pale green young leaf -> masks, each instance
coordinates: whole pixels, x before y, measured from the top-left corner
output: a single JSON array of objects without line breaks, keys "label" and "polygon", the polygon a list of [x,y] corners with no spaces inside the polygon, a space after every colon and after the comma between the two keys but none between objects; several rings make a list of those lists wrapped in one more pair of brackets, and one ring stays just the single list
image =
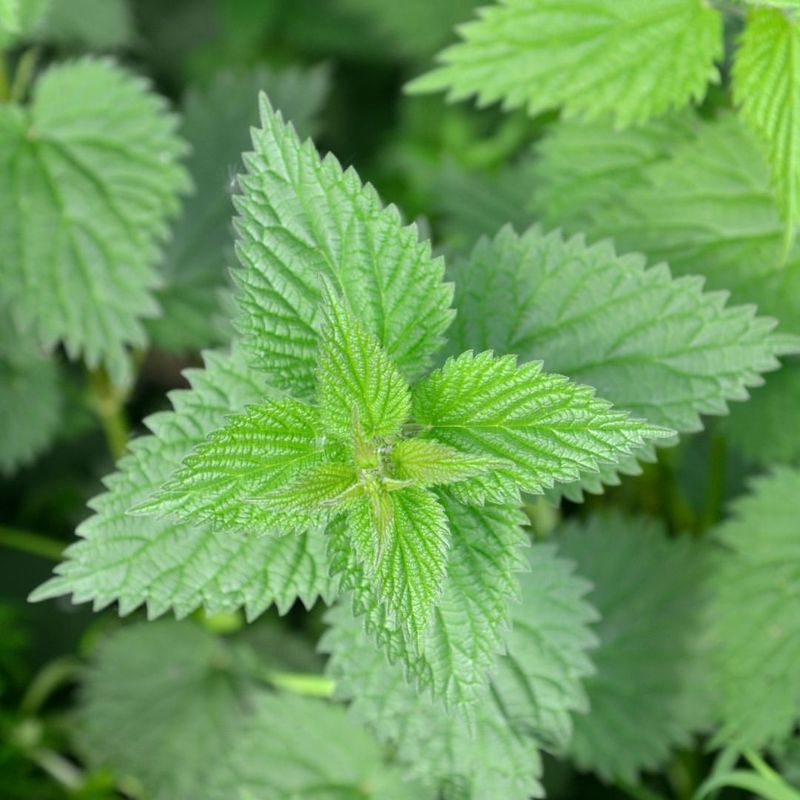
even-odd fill
[{"label": "pale green young leaf", "polygon": [[[462,713],[449,713],[406,682],[398,665],[391,666],[365,635],[361,625],[341,606],[328,615],[333,627],[324,637],[322,647],[331,654],[327,669],[336,681],[337,694],[350,701],[353,713],[373,727],[377,735],[397,747],[400,760],[406,762],[411,773],[442,791],[445,798],[482,797],[524,798],[541,795],[539,746],[562,747],[570,735],[569,715],[587,705],[580,680],[592,670],[585,651],[595,643],[587,624],[596,616],[583,599],[589,586],[574,576],[571,565],[556,557],[552,546],[536,546],[531,550],[530,574],[522,576],[522,603],[514,608],[514,627],[508,639],[509,654],[501,658],[491,676],[491,685],[473,699],[469,722]],[[477,523],[488,509],[461,509]],[[464,531],[467,536],[476,529],[469,525]],[[468,592],[479,595],[477,583]]]},{"label": "pale green young leaf", "polygon": [[318,514],[322,509],[349,505],[364,493],[359,481],[359,476],[355,466],[347,463],[323,462],[302,471],[298,477],[283,488],[274,490],[265,495],[263,499],[272,508],[292,514]]},{"label": "pale green young leaf", "polygon": [[409,415],[411,402],[408,385],[377,339],[362,323],[349,307],[333,294],[329,284],[324,289],[323,321],[320,337],[317,370],[318,389],[317,400],[320,406],[322,426],[328,434],[350,442],[356,430],[369,440],[397,434]]},{"label": "pale green young leaf", "polygon": [[708,83],[720,79],[715,62],[723,56],[722,18],[718,11],[701,0],[597,0],[589,5],[565,3],[561,0],[503,0],[478,11],[478,18],[458,28],[462,41],[444,50],[438,57],[439,67],[409,84],[412,92],[447,90],[451,101],[475,95],[481,106],[501,101],[506,109],[525,107],[531,115],[561,106],[565,115],[587,118],[613,117],[620,127],[640,123],[703,98]]},{"label": "pale green young leaf", "polygon": [[317,465],[326,458],[326,450],[320,434],[320,415],[316,409],[299,401],[285,397],[250,406],[245,412],[233,417],[221,428],[213,433],[184,459],[183,464],[152,500],[137,507],[136,511],[143,513],[171,513],[180,518],[200,523],[209,522],[229,531],[255,533],[298,533],[324,521],[320,516],[281,507],[271,502],[271,495],[286,489],[306,470]]},{"label": "pale green young leaf", "polygon": [[424,489],[416,487],[401,488],[390,492],[382,487],[368,492],[348,514],[348,528],[350,543],[365,578],[375,585],[376,596],[396,625],[408,631],[413,640],[419,640],[430,623],[443,588],[450,545],[450,533],[445,512],[435,495]]},{"label": "pale green young leaf", "polygon": [[202,607],[211,614],[243,608],[251,620],[274,604],[283,613],[299,599],[307,606],[332,592],[324,534],[315,528],[297,535],[278,537],[221,531],[210,523],[190,522],[173,517],[130,515],[130,509],[147,501],[170,479],[185,457],[210,434],[224,425],[230,413],[241,412],[248,404],[263,402],[270,392],[262,373],[253,373],[247,357],[237,348],[231,355],[205,354],[206,370],[192,370],[187,374],[193,388],[171,393],[174,411],[157,413],[146,420],[153,434],[133,440],[117,471],[106,480],[107,491],[89,503],[95,513],[78,527],[79,540],[69,547],[53,578],[33,593],[34,600],[70,594],[75,602],[91,602],[98,610],[118,601],[120,613],[127,614],[144,604],[151,619],[170,610],[181,618]]},{"label": "pale green young leaf", "polygon": [[[725,115],[715,121],[704,123],[697,129],[696,136],[673,146],[671,157],[641,169],[641,182],[610,203],[594,208],[588,230],[591,238],[613,237],[619,252],[642,252],[653,262],[666,261],[675,275],[702,275],[711,290],[728,290],[735,303],[757,303],[762,313],[773,315],[784,321],[781,312],[784,306],[773,284],[781,279],[783,227],[770,184],[769,172],[756,139],[735,116]],[[800,324],[793,327],[800,333]]]},{"label": "pale green young leaf", "polygon": [[0,474],[8,474],[30,461],[47,447],[56,435],[62,420],[62,390],[57,363],[46,357],[16,329],[6,313],[0,311]]},{"label": "pale green young leaf", "polygon": [[451,351],[490,349],[518,354],[521,360],[542,359],[546,368],[597,388],[599,394],[624,409],[655,424],[690,433],[701,428],[700,414],[725,414],[728,401],[747,399],[746,388],[761,384],[761,373],[779,368],[777,356],[797,350],[800,341],[774,333],[775,320],[757,317],[752,307],[726,307],[724,294],[702,292],[702,280],[694,277],[673,278],[664,264],[649,268],[641,254],[618,255],[610,241],[587,246],[582,237],[566,239],[558,232],[546,234],[536,226],[519,236],[506,227],[492,240],[482,239],[468,258],[455,266],[457,319],[453,327]]},{"label": "pale green young leaf", "polygon": [[256,356],[256,365],[268,372],[273,383],[304,397],[312,396],[315,384],[314,368],[318,346],[320,277],[328,277],[353,308],[357,308],[362,324],[374,335],[407,380],[420,375],[441,345],[451,318],[451,288],[443,282],[443,262],[431,257],[430,244],[420,242],[415,226],[403,227],[397,209],[382,206],[373,187],[362,185],[354,170],[343,171],[334,156],[320,158],[311,142],[301,143],[294,131],[262,96],[262,128],[253,132],[254,152],[244,155],[247,174],[240,178],[241,196],[236,198],[239,259],[243,267],[236,272],[242,316],[239,323],[247,346]]},{"label": "pale green young leaf", "polygon": [[328,92],[329,74],[325,67],[272,69],[260,67],[244,73],[222,72],[206,90],[190,89],[184,102],[180,133],[192,148],[186,164],[195,187],[171,233],[161,266],[164,284],[157,294],[163,313],[159,318],[148,321],[148,329],[158,345],[172,351],[195,350],[227,342],[229,323],[223,316],[223,298],[230,290],[228,268],[234,263],[233,206],[231,196],[241,164],[241,154],[249,145],[249,130],[258,120],[258,93],[263,90],[302,135],[309,135],[317,130],[317,116]]},{"label": "pale green young leaf", "polygon": [[431,623],[421,642],[411,635],[386,612],[372,582],[365,579],[362,568],[353,559],[346,536],[334,529],[331,546],[333,571],[343,572],[342,587],[352,592],[353,610],[363,621],[367,631],[392,662],[399,662],[409,681],[419,690],[440,698],[449,706],[464,709],[478,699],[487,686],[499,653],[503,652],[510,623],[510,605],[520,597],[516,573],[530,569],[521,552],[527,541],[522,526],[526,519],[517,506],[485,505],[479,508],[464,506],[440,493],[440,501],[446,513],[451,539],[445,583]]},{"label": "pale green young leaf", "polygon": [[488,457],[460,452],[435,440],[414,438],[400,441],[391,448],[391,458],[395,477],[400,480],[411,480],[415,485],[427,487],[452,484],[473,477],[487,473],[503,463]]},{"label": "pale green young leaf", "polygon": [[751,9],[736,54],[733,70],[733,89],[734,99],[744,120],[765,143],[771,168],[778,201],[790,232],[800,216],[800,21],[776,8]]},{"label": "pale green young leaf", "polygon": [[615,514],[592,517],[587,524],[567,524],[559,539],[561,554],[577,563],[578,573],[593,585],[587,599],[598,609],[600,620],[595,629],[601,644],[591,655],[597,671],[585,681],[591,712],[574,718],[574,733],[566,749],[580,769],[591,769],[607,780],[635,783],[641,770],[655,769],[667,759],[672,749],[689,743],[691,735],[710,720],[706,654],[700,649],[708,594],[705,582],[708,564],[708,549],[688,538],[668,539],[660,523],[642,518],[628,518]]},{"label": "pale green young leaf", "polygon": [[0,181],[6,189],[0,195],[0,296],[8,303],[20,325],[31,329],[45,346],[62,341],[70,357],[83,357],[90,367],[105,363],[117,383],[128,378],[126,348],[147,343],[141,319],[158,313],[152,291],[159,281],[155,268],[168,219],[178,209],[178,194],[188,187],[187,173],[178,162],[186,147],[175,134],[176,123],[162,99],[150,91],[145,81],[106,61],[87,58],[49,68],[36,83],[29,110],[10,103],[0,107]]},{"label": "pale green young leaf", "polygon": [[800,509],[800,470],[781,467],[753,482],[751,493],[733,503],[732,517],[715,529],[714,538],[725,549],[714,565],[712,584],[714,590],[712,624],[712,673],[716,685],[721,725],[717,740],[738,749],[759,749],[788,737],[796,722],[800,705],[800,677],[795,667],[800,659],[800,618],[798,614],[798,587],[800,583],[800,541],[797,534]]},{"label": "pale green young leaf", "polygon": [[448,361],[416,386],[413,397],[413,415],[416,422],[424,426],[424,435],[460,450],[487,456],[507,462],[492,472],[505,484],[513,484],[526,492],[540,493],[558,483],[574,481],[582,472],[595,472],[601,464],[614,464],[650,440],[669,436],[671,432],[631,418],[624,412],[613,410],[608,402],[595,397],[593,389],[571,382],[562,376],[543,373],[541,362],[531,362],[518,366],[514,356],[495,357],[491,352],[467,353]]}]

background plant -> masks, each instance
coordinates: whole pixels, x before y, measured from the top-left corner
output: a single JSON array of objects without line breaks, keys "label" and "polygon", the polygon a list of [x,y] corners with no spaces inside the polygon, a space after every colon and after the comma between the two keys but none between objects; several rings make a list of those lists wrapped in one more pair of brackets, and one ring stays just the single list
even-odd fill
[{"label": "background plant", "polygon": [[731,797],[798,798],[797,751],[800,552],[795,541],[799,489],[800,264],[795,240],[800,172],[800,10],[794,2],[503,0],[478,11],[473,0],[394,4],[381,0],[267,1],[0,0],[0,547],[0,786],[10,798],[324,798]]}]

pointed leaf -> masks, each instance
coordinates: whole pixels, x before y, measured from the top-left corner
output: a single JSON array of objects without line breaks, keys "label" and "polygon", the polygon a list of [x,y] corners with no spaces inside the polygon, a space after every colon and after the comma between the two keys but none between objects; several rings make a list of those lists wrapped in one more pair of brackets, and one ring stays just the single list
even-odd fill
[{"label": "pointed leaf", "polygon": [[485,474],[503,463],[495,459],[461,452],[434,440],[414,438],[400,441],[392,447],[391,456],[395,478],[402,480],[410,480],[416,485],[426,487],[451,484],[479,475]]}]

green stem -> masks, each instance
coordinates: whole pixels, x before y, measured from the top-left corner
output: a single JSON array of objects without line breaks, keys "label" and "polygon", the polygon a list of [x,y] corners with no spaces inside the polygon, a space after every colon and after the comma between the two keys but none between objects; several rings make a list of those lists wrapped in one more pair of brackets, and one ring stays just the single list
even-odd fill
[{"label": "green stem", "polygon": [[633,784],[623,781],[615,782],[615,786],[630,797],[636,800],[666,800],[663,796],[643,785],[639,784]]},{"label": "green stem", "polygon": [[48,663],[38,672],[31,682],[20,704],[20,711],[27,715],[35,715],[41,708],[49,697],[60,687],[75,680],[81,666],[80,660],[71,656],[64,656]]},{"label": "green stem", "polygon": [[20,551],[36,555],[55,561],[61,561],[64,547],[60,542],[41,535],[18,529],[0,525],[0,545]]},{"label": "green stem", "polygon": [[60,785],[71,792],[76,792],[84,788],[85,780],[83,772],[73,763],[55,751],[45,748],[37,748],[29,751],[26,755]]},{"label": "green stem", "polygon": [[9,94],[9,98],[11,102],[19,102],[23,101],[34,76],[40,52],[38,47],[33,47],[23,53],[19,60]]},{"label": "green stem", "polygon": [[757,772],[766,779],[772,782],[780,784],[784,784],[785,782],[782,777],[774,769],[768,765],[760,755],[754,751],[748,750],[743,753],[744,757]]},{"label": "green stem", "polygon": [[709,467],[705,506],[701,522],[702,530],[706,530],[718,522],[721,516],[725,489],[725,475],[727,452],[725,437],[717,433],[713,433],[710,444]]},{"label": "green stem", "polygon": [[125,394],[112,384],[105,370],[101,368],[89,370],[88,376],[90,403],[101,423],[110,452],[113,458],[117,461],[122,455],[126,448],[129,435],[129,425],[124,412]]},{"label": "green stem", "polygon": [[321,675],[310,673],[297,673],[267,670],[262,674],[262,678],[276,688],[282,689],[297,694],[313,697],[331,697],[335,687],[335,682]]},{"label": "green stem", "polygon": [[4,53],[0,52],[0,104],[8,101],[10,97],[10,83],[6,58]]}]

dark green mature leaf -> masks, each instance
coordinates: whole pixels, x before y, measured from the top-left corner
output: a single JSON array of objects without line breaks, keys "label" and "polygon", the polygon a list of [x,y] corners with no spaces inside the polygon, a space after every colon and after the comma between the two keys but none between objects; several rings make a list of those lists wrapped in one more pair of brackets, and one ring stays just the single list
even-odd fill
[{"label": "dark green mature leaf", "polygon": [[518,489],[537,494],[555,484],[574,480],[583,472],[595,472],[600,465],[615,464],[647,441],[670,435],[670,431],[630,418],[626,413],[612,410],[609,403],[594,396],[594,390],[571,382],[562,376],[543,373],[541,362],[531,362],[518,366],[513,355],[497,358],[489,351],[477,355],[469,352],[449,360],[415,387],[413,394],[413,417],[423,428],[423,434],[464,452],[493,457],[505,463],[495,469],[487,481],[481,478],[467,479],[457,496],[477,503]]},{"label": "dark green mature leaf", "polygon": [[713,674],[719,698],[719,713],[723,725],[716,739],[739,749],[758,749],[788,736],[797,719],[800,706],[800,680],[795,666],[800,658],[800,617],[798,613],[800,578],[800,539],[798,535],[798,514],[800,510],[800,470],[781,467],[755,481],[750,494],[734,502],[732,517],[717,528],[714,535],[725,551],[714,564],[712,634]]},{"label": "dark green mature leaf", "polygon": [[169,479],[189,452],[223,424],[228,415],[270,395],[261,372],[253,372],[245,355],[238,349],[232,355],[206,354],[206,369],[188,371],[193,390],[173,392],[171,398],[176,410],[152,415],[146,422],[155,435],[134,439],[117,472],[106,480],[108,491],[90,502],[95,513],[77,529],[81,539],[67,550],[65,562],[56,568],[56,576],[32,594],[36,600],[68,594],[77,602],[92,601],[97,610],[117,601],[123,615],[144,604],[152,618],[172,609],[180,618],[201,607],[212,613],[243,608],[252,619],[274,603],[283,612],[299,598],[308,606],[330,591],[329,569],[321,530],[286,537],[265,537],[219,531],[210,524],[192,524],[170,516],[162,518],[129,515],[129,510],[149,499]]},{"label": "dark green mature leaf", "polygon": [[90,367],[107,364],[117,383],[129,378],[126,347],[146,344],[142,319],[158,311],[152,292],[159,280],[154,268],[159,256],[159,243],[165,238],[168,218],[178,209],[178,194],[188,187],[187,175],[177,160],[186,150],[174,132],[176,122],[161,98],[151,92],[144,81],[109,62],[88,58],[50,68],[36,83],[30,110],[11,104],[0,105],[0,181],[7,189],[0,194],[0,294],[22,327],[31,328],[42,343],[49,346],[61,341],[71,357],[82,356]]},{"label": "dark green mature leaf", "polygon": [[92,763],[111,766],[121,775],[135,776],[155,800],[199,800],[210,797],[205,786],[240,729],[251,700],[252,688],[237,661],[242,656],[195,624],[163,621],[126,628],[103,640],[92,665],[84,679],[77,733],[78,743]]},{"label": "dark green mature leaf", "polygon": [[482,106],[501,100],[505,109],[526,107],[531,115],[562,105],[565,115],[589,118],[612,116],[621,127],[641,122],[703,98],[708,82],[719,80],[715,63],[722,55],[722,18],[718,11],[700,0],[596,0],[589,6],[554,0],[503,0],[480,10],[478,18],[458,28],[462,41],[439,54],[440,67],[409,84],[412,92],[447,90],[449,99],[458,100],[474,95]]},{"label": "dark green mature leaf", "polygon": [[241,166],[241,154],[250,145],[249,130],[258,120],[257,95],[263,90],[304,137],[317,131],[316,118],[328,92],[329,72],[325,67],[280,69],[258,68],[243,74],[223,71],[206,90],[190,89],[183,106],[183,119],[180,132],[192,148],[187,164],[195,189],[173,229],[162,263],[164,285],[157,294],[164,313],[161,317],[148,322],[148,328],[159,346],[173,351],[194,350],[223,343],[231,335],[223,313],[221,294],[229,291],[228,268],[234,261],[231,193]]},{"label": "dark green mature leaf", "polygon": [[447,798],[523,798],[542,795],[537,778],[541,769],[536,742],[550,745],[569,737],[569,713],[586,705],[579,681],[590,669],[584,650],[594,642],[586,624],[594,615],[582,598],[588,586],[575,577],[569,565],[555,557],[552,547],[534,547],[531,560],[532,573],[523,579],[522,604],[515,614],[515,629],[510,640],[511,655],[502,662],[492,691],[485,691],[470,710],[471,724],[459,712],[450,715],[404,681],[402,668],[390,666],[367,638],[358,621],[341,606],[328,615],[333,626],[322,643],[331,656],[328,669],[337,682],[337,694],[349,700],[354,714],[372,726],[378,736],[397,747],[399,758],[407,764],[410,772],[432,787],[438,787]]},{"label": "dark green mature leaf", "polygon": [[0,312],[0,473],[10,473],[36,456],[51,442],[58,430],[62,415],[61,389],[57,362],[47,358],[22,336],[5,313]]},{"label": "dark green mature leaf", "polygon": [[320,276],[329,278],[353,308],[358,308],[361,322],[374,334],[407,380],[422,372],[443,342],[443,335],[451,320],[451,288],[443,282],[443,263],[431,257],[429,244],[419,242],[415,226],[403,227],[395,207],[384,208],[371,186],[363,186],[353,170],[343,171],[333,155],[321,160],[311,142],[301,143],[291,126],[287,126],[266,98],[262,98],[262,128],[253,133],[254,152],[244,156],[247,174],[241,178],[242,196],[237,199],[239,243],[238,252],[243,268],[236,273],[240,287],[238,298],[243,314],[240,324],[247,347],[257,356],[257,365],[269,372],[272,382],[301,396],[312,395],[319,324]]},{"label": "dark green mature leaf", "polygon": [[708,592],[705,584],[708,562],[707,549],[687,538],[668,540],[660,523],[642,518],[630,518],[614,515],[592,517],[586,525],[568,524],[560,537],[560,552],[577,563],[578,573],[594,586],[587,598],[601,614],[596,629],[601,645],[591,654],[598,672],[585,680],[591,712],[574,718],[575,731],[567,750],[580,768],[591,769],[607,780],[635,782],[640,771],[658,767],[675,747],[687,744],[692,733],[708,721],[708,689],[705,676],[706,660],[699,655]]},{"label": "dark green mature leaf", "polygon": [[770,184],[770,177],[758,143],[738,119],[729,114],[700,127],[695,138],[674,146],[671,158],[641,170],[641,185],[632,188],[615,202],[596,210],[588,231],[594,238],[613,237],[618,250],[643,252],[651,261],[665,260],[676,275],[703,275],[710,289],[730,291],[735,303],[758,303],[761,312],[783,318],[783,305],[773,284],[781,279],[783,227]]}]

